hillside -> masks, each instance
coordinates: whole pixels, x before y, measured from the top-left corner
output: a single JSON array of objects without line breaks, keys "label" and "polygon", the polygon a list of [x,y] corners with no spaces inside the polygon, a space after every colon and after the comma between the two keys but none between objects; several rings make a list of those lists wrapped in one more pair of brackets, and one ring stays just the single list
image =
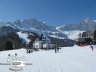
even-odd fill
[{"label": "hillside", "polygon": [[92,31],[96,30],[96,20],[90,19],[91,18],[86,18],[84,19],[83,19],[79,22],[76,24],[70,24],[66,25],[68,24],[62,26],[56,27],[57,31],[58,31],[64,34],[68,37],[68,39],[76,40],[78,37],[80,32],[81,33],[85,31]]},{"label": "hillside", "polygon": [[40,38],[40,37],[42,34],[49,38],[50,38],[52,44],[53,43],[58,44],[58,46],[73,46],[75,41],[77,41],[78,37],[79,37],[79,33],[81,33],[88,30],[95,30],[96,28],[96,20],[91,20],[93,19],[87,18],[82,20],[77,24],[72,24],[64,25],[59,27],[55,27],[47,24],[46,22],[39,20],[38,20],[34,18],[30,18],[32,19],[27,19],[21,20],[19,19],[13,22],[0,22],[0,24],[3,24],[0,26],[4,26],[0,28],[0,33],[1,31],[0,35],[3,35],[7,33],[5,32],[14,32],[19,35],[20,39],[24,41],[21,42],[26,42],[32,44],[36,38]]}]

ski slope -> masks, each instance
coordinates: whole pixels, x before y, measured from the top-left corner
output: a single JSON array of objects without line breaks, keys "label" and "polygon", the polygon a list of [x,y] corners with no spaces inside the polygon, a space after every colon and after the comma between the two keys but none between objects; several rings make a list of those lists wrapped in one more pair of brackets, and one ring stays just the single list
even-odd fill
[{"label": "ski slope", "polygon": [[69,38],[67,39],[75,40],[75,42],[78,38],[80,33],[83,33],[84,31],[77,30],[69,31],[65,31],[60,29],[61,27],[65,27],[64,26],[60,26],[60,27],[55,28],[60,32],[64,34]]},{"label": "ski slope", "polygon": [[20,38],[22,38],[24,42],[28,43],[32,40],[28,39],[28,34],[20,32],[17,32],[17,34],[18,34]]},{"label": "ski slope", "polygon": [[[96,47],[94,46],[94,51],[91,50],[90,46],[82,47],[75,46],[71,47],[64,47],[57,53],[56,54],[54,50],[44,51],[38,51],[28,54],[27,54],[25,49],[13,50],[8,51],[4,51],[0,52],[0,62],[6,62],[8,56],[7,56],[10,52],[10,54],[14,54],[17,53],[18,55],[18,57],[20,57],[24,56],[26,60],[26,62],[32,63],[32,65],[29,65],[28,67],[28,65],[24,67],[22,71],[17,71],[20,72],[96,72],[96,49],[95,49]],[[9,66],[3,65],[4,66],[0,65],[0,72],[10,72],[9,70]]]}]

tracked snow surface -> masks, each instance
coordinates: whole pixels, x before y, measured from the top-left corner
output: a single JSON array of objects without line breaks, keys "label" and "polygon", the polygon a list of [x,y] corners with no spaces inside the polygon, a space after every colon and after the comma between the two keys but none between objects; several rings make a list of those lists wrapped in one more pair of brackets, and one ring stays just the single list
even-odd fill
[{"label": "tracked snow surface", "polygon": [[[7,58],[9,53],[12,54],[17,53],[19,58],[21,55],[21,57],[24,56],[26,60],[26,62],[32,63],[33,64],[28,66],[23,67],[23,70],[21,71],[17,71],[20,72],[96,72],[96,48],[95,50],[96,46],[94,46],[94,51],[91,50],[90,46],[82,47],[76,46],[72,46],[74,47],[62,47],[60,51],[57,53],[56,54],[54,50],[43,51],[45,50],[41,51],[43,50],[33,52],[29,54],[27,54],[25,49],[12,50],[8,51],[4,51],[0,52],[0,62],[3,63],[7,61]],[[0,72],[10,72],[9,70],[9,66],[7,65],[0,65]]]}]

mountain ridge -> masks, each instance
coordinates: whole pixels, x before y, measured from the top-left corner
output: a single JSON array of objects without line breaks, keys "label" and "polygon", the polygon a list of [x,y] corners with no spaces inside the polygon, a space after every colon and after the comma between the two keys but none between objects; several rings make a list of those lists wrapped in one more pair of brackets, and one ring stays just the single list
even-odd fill
[{"label": "mountain ridge", "polygon": [[27,19],[21,20],[19,19],[13,22],[9,22],[5,23],[6,26],[10,26],[17,29],[24,31],[30,31],[28,32],[32,31],[39,34],[44,34],[51,37],[61,39],[68,39],[69,38],[70,39],[72,37],[72,32],[73,34],[73,35],[77,36],[79,36],[75,34],[78,34],[84,31],[88,30],[88,24],[89,24],[91,28],[90,29],[94,28],[95,30],[96,26],[96,20],[91,20],[93,19],[87,18],[82,20],[77,24],[73,24],[65,25],[57,27],[51,26],[46,23],[46,22],[39,20],[38,20],[34,18],[30,18],[32,19]]}]

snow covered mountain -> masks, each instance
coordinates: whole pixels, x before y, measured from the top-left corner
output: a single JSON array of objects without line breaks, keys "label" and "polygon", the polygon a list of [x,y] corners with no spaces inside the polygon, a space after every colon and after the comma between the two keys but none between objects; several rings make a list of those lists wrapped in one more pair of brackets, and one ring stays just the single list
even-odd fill
[{"label": "snow covered mountain", "polygon": [[27,29],[32,30],[43,31],[41,32],[46,31],[56,31],[55,27],[48,25],[46,22],[40,21],[34,18],[30,19],[20,20],[20,19],[15,21],[14,23],[10,23],[10,22],[8,23],[12,25],[10,26],[16,27],[14,28],[29,30]]},{"label": "snow covered mountain", "polygon": [[88,30],[92,30],[96,29],[96,20],[91,20],[93,19],[87,18],[82,20],[77,24],[71,24],[65,25],[58,27],[51,26],[46,23],[46,22],[38,20],[34,18],[29,19],[21,20],[19,19],[14,22],[6,22],[8,23],[1,22],[1,24],[13,27],[13,28],[18,29],[22,31],[25,31],[34,32],[38,34],[44,34],[50,37],[54,38],[63,39],[67,39],[76,40],[78,38],[78,34],[83,32],[84,31]]},{"label": "snow covered mountain", "polygon": [[55,38],[62,39],[66,39],[67,38],[65,34],[62,33],[57,31],[56,28],[56,27],[48,25],[46,22],[41,21],[34,18],[33,19],[19,20],[21,19],[14,21],[16,22],[10,23],[12,22],[8,22],[7,25],[8,27],[8,25],[16,29],[19,29],[20,30],[34,32],[40,34],[46,34],[48,36]]},{"label": "snow covered mountain", "polygon": [[[89,18],[86,18],[82,20],[77,24],[69,24],[61,26],[56,28],[58,31],[58,29],[64,31],[70,31],[79,30],[83,31],[87,30],[91,28],[96,29],[96,20],[93,20]],[[88,26],[89,26],[89,27],[88,28]]]},{"label": "snow covered mountain", "polygon": [[[68,39],[67,41],[67,36],[64,34],[56,30],[56,27],[51,26],[46,23],[45,22],[34,19],[28,19],[24,20],[17,20],[14,22],[8,22],[3,26],[0,28],[0,30],[4,32],[5,34],[9,32],[14,32],[15,29],[17,33],[21,40],[23,44],[23,46],[25,42],[29,44],[29,45],[33,45],[32,44],[36,38],[42,39],[41,38],[42,33],[45,37],[46,35],[46,38],[50,38],[51,42],[55,44],[58,44],[60,46],[73,46],[74,42],[73,44],[73,40],[70,40]],[[70,43],[69,45],[69,40],[70,42]]]},{"label": "snow covered mountain", "polygon": [[88,18],[81,20],[80,23],[76,24],[62,25],[64,26],[56,27],[56,28],[58,31],[66,35],[67,35],[68,39],[76,40],[79,36],[79,33],[81,33],[85,31],[92,30],[96,30],[96,20],[93,20],[89,18]]},{"label": "snow covered mountain", "polygon": [[67,36],[68,39],[75,40],[76,41],[78,39],[79,35],[79,33],[83,33],[84,31],[77,30],[71,31],[67,31],[59,30],[58,28],[58,32],[59,31]]},{"label": "snow covered mountain", "polygon": [[86,30],[84,31],[88,30],[86,31],[91,30],[96,30],[96,20],[93,20],[89,18],[87,18],[83,20],[79,23],[81,27],[81,30]]},{"label": "snow covered mountain", "polygon": [[80,25],[78,24],[67,24],[69,25],[65,25],[55,28],[58,29],[65,31],[71,31],[76,30],[80,30]]}]

